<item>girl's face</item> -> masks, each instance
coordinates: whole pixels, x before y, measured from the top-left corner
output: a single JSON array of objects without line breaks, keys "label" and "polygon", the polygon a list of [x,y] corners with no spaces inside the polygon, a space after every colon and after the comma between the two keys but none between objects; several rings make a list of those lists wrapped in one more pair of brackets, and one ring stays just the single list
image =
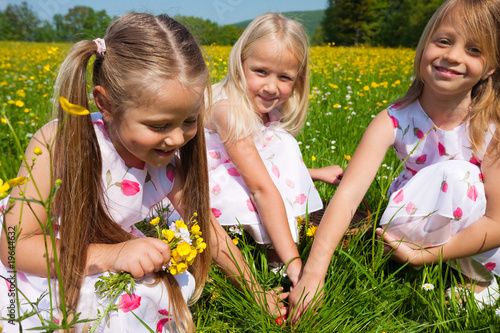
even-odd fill
[{"label": "girl's face", "polygon": [[473,87],[479,80],[488,78],[495,70],[485,67],[485,60],[481,52],[480,46],[468,40],[465,32],[457,30],[453,20],[459,19],[450,13],[442,22],[441,24],[431,37],[429,42],[423,54],[420,68],[424,84],[424,90],[429,89],[438,95],[445,97],[461,96],[468,95]]},{"label": "girl's face", "polygon": [[161,93],[150,99],[151,102],[146,105],[126,109],[120,117],[115,117],[107,121],[107,129],[111,139],[118,153],[128,165],[142,169],[146,163],[154,167],[166,166],[173,158],[177,150],[194,137],[197,132],[197,120],[202,108],[204,86],[192,86],[188,88],[175,80],[166,80],[162,86]]},{"label": "girl's face", "polygon": [[283,103],[289,98],[298,75],[299,67],[299,61],[291,51],[287,48],[283,48],[281,43],[274,40],[266,40],[256,44],[251,51],[249,56],[244,60],[243,65],[244,74],[247,85],[247,93],[255,108],[263,120],[267,122],[268,118],[267,114],[277,106]]}]

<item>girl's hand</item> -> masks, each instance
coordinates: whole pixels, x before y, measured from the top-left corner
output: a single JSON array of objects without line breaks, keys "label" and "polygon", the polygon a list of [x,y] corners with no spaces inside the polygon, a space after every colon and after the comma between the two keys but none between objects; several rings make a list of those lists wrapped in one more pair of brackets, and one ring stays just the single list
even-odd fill
[{"label": "girl's hand", "polygon": [[420,266],[423,264],[420,259],[421,259],[421,250],[417,249],[417,250],[411,248],[403,241],[399,239],[396,239],[386,232],[381,228],[377,228],[376,230],[377,238],[380,239],[381,237],[384,242],[384,254],[388,254],[391,255],[391,259],[401,263],[408,263],[412,266]]},{"label": "girl's hand", "polygon": [[321,181],[328,184],[333,185],[338,185],[340,182],[344,173],[344,171],[340,166],[336,165],[332,165],[330,166],[324,167],[316,169],[308,169],[310,175],[313,181]]},{"label": "girl's hand", "polygon": [[134,278],[139,279],[148,274],[159,271],[170,262],[170,248],[168,244],[161,240],[149,237],[141,238],[133,239],[129,241],[113,245],[109,257],[112,261],[110,266],[110,270],[116,272],[122,271],[129,272]]},{"label": "girl's hand", "polygon": [[316,283],[306,281],[305,279],[301,279],[296,286],[292,287],[288,298],[289,306],[289,310],[290,314],[288,319],[292,325],[297,324],[306,309],[310,306],[312,306],[315,308],[320,307],[323,296],[323,291],[324,279]]},{"label": "girl's hand", "polygon": [[[267,309],[271,316],[280,318],[282,317],[286,317],[288,313],[288,308],[284,305],[283,301],[289,296],[289,292],[283,293],[283,287],[279,287],[274,289],[266,291],[265,294],[265,300],[261,299],[257,299],[258,303],[263,307],[261,308]],[[264,301],[267,304],[260,304]]]}]

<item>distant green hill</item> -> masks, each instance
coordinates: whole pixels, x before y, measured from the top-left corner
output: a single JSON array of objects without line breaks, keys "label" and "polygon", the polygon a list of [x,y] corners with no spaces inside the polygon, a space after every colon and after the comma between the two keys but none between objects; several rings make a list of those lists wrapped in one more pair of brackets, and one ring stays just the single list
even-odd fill
[{"label": "distant green hill", "polygon": [[[320,25],[324,15],[324,10],[316,10],[314,11],[303,11],[285,12],[281,13],[287,17],[288,17],[296,20],[300,22],[303,26],[308,36],[312,37],[316,28]],[[247,26],[252,20],[249,20],[240,22],[232,24],[235,26],[238,27],[246,28]]]}]

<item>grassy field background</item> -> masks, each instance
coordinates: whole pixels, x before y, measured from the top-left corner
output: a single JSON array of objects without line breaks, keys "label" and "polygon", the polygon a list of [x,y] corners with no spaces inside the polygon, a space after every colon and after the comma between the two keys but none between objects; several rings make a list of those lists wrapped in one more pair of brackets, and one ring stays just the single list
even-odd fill
[{"label": "grassy field background", "polygon": [[[199,332],[471,332],[500,332],[499,320],[495,315],[495,307],[479,311],[472,301],[460,306],[455,299],[445,299],[444,290],[461,277],[443,264],[416,270],[393,263],[382,255],[382,248],[370,229],[367,233],[351,237],[346,247],[340,246],[332,261],[326,283],[324,303],[320,309],[308,311],[297,327],[279,325],[254,302],[252,292],[236,290],[214,266],[202,298],[192,308]],[[307,166],[316,167],[337,164],[345,168],[367,126],[375,115],[405,93],[411,82],[414,50],[359,47],[348,48],[333,46],[311,47],[311,79],[310,108],[307,123],[297,137]],[[69,49],[70,44],[44,44],[0,41],[0,179],[6,180],[15,177],[21,161],[10,126],[14,129],[22,147],[26,147],[33,133],[51,118],[51,101],[57,69]],[[366,196],[374,222],[386,203],[385,193],[391,181],[399,172],[400,164],[391,151],[387,156]],[[239,244],[261,284],[270,288],[280,285],[287,286],[287,280],[268,271],[264,250],[256,247],[248,238],[239,236]],[[217,82],[225,75],[230,47],[209,46],[204,48],[213,81]],[[301,255],[306,261],[312,238],[304,234],[299,244]],[[317,184],[322,198],[328,201],[335,191],[335,187]],[[422,287],[426,283],[432,284],[433,289]]]}]

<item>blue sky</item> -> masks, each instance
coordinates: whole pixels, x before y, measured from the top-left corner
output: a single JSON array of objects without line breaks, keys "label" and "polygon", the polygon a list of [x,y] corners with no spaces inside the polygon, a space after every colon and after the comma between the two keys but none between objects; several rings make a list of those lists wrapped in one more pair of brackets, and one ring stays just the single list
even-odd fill
[{"label": "blue sky", "polygon": [[[328,0],[280,0],[274,1],[264,0],[150,0],[31,0],[26,1],[42,20],[46,19],[51,21],[54,14],[66,14],[70,8],[83,5],[91,7],[95,10],[105,10],[109,16],[119,16],[133,10],[139,12],[147,12],[155,14],[166,13],[172,16],[178,14],[188,16],[193,16],[208,19],[221,25],[234,23],[254,18],[263,13],[270,11],[276,11],[281,12],[326,9]],[[23,0],[0,0],[0,10],[4,10],[8,4],[20,5]]]}]

